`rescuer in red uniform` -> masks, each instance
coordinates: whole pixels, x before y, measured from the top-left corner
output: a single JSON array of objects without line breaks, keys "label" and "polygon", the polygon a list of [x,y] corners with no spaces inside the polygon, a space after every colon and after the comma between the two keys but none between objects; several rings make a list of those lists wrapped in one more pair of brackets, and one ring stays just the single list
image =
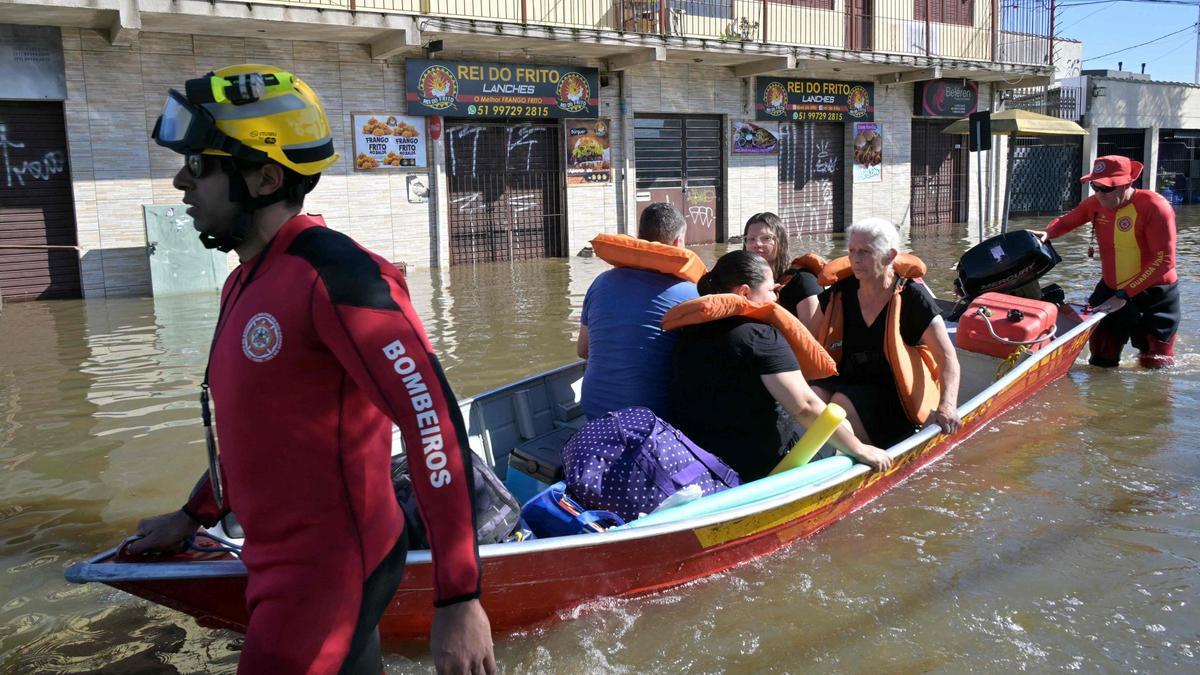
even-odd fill
[{"label": "rescuer in red uniform", "polygon": [[[260,64],[229,67],[187,83],[185,95],[172,89],[153,133],[156,142],[186,157],[174,179],[206,247],[237,251],[241,263],[225,284],[201,396],[203,422],[208,433],[210,466],[183,509],[142,521],[127,553],[174,551],[200,525],[210,526],[233,510],[247,535],[241,556],[248,571],[247,602],[250,617],[239,666],[242,673],[381,673],[382,663],[377,626],[400,581],[406,555],[403,518],[390,481],[391,424],[401,429],[416,493],[427,523],[434,564],[435,610],[431,647],[439,672],[493,672],[495,668],[488,620],[479,602],[481,585],[470,480],[472,455],[459,409],[408,296],[404,279],[389,262],[299,210],[322,171],[337,162],[326,114],[309,86],[285,71]],[[210,392],[216,420],[214,435],[208,401]]]},{"label": "rescuer in red uniform", "polygon": [[1178,278],[1175,266],[1176,244],[1175,214],[1169,203],[1155,191],[1132,188],[1144,165],[1123,156],[1110,155],[1097,158],[1091,172],[1080,181],[1090,183],[1095,193],[1067,214],[1054,220],[1045,231],[1031,231],[1042,240],[1057,238],[1088,222],[1092,222],[1102,264],[1102,277],[1089,299],[1089,304],[1098,310],[1107,312],[1090,339],[1091,364],[1105,367],[1117,366],[1124,343],[1129,342],[1140,351],[1139,362],[1143,367],[1158,368],[1173,365],[1173,347],[1181,317]]}]

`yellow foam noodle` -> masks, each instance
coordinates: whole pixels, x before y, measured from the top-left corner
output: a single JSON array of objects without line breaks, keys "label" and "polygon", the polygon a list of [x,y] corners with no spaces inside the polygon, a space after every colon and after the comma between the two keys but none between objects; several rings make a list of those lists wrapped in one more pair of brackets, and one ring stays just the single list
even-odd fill
[{"label": "yellow foam noodle", "polygon": [[800,439],[796,442],[788,453],[772,471],[772,475],[807,464],[832,435],[837,428],[846,418],[846,411],[840,406],[830,402],[823,411]]}]

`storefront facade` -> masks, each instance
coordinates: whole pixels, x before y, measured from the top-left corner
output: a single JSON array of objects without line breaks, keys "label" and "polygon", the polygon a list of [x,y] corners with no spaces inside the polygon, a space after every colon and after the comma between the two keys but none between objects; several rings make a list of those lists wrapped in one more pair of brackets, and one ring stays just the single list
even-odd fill
[{"label": "storefront facade", "polygon": [[[726,241],[755,213],[775,210],[793,233],[838,232],[857,219],[881,216],[901,226],[921,226],[916,210],[914,166],[926,176],[935,162],[919,154],[936,138],[913,108],[920,77],[890,78],[880,65],[806,61],[803,78],[792,77],[795,59],[776,55],[743,65],[726,58],[677,58],[656,47],[638,47],[630,58],[599,58],[563,40],[561,48],[522,56],[470,49],[471,40],[434,52],[417,43],[389,47],[374,43],[142,32],[126,44],[115,44],[110,30],[53,26],[62,61],[62,177],[71,215],[38,225],[45,243],[67,242],[66,265],[44,252],[42,266],[75,273],[65,284],[68,296],[146,295],[154,292],[152,257],[167,243],[152,240],[150,221],[180,205],[181,195],[171,184],[181,160],[148,138],[167,89],[207,71],[238,62],[263,63],[292,71],[316,89],[329,113],[340,157],[304,205],[385,258],[414,267],[458,265],[574,255],[599,232],[636,233],[637,217],[649,202],[670,201],[685,215],[689,245]],[[956,197],[951,223],[969,217],[965,197]],[[976,85],[980,101],[989,101],[990,86]],[[969,191],[972,180],[959,179],[954,188]]]}]

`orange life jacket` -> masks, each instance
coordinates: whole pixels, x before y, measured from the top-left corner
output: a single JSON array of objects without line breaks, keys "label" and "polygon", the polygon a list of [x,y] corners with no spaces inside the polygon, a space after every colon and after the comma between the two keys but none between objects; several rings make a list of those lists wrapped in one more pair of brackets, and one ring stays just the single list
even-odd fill
[{"label": "orange life jacket", "polygon": [[688,249],[639,239],[628,235],[618,234],[599,234],[591,242],[592,247],[598,257],[616,267],[626,267],[664,273],[695,283],[707,272],[707,267],[694,252]]},{"label": "orange life jacket", "polygon": [[782,333],[800,364],[802,373],[806,380],[816,380],[835,375],[837,371],[835,361],[798,319],[775,302],[755,303],[738,294],[727,293],[702,296],[676,305],[667,312],[662,321],[662,328],[669,330],[740,316],[761,323],[772,325]]},{"label": "orange life jacket", "polygon": [[[927,270],[926,265],[918,258],[909,254],[899,254],[893,263],[893,268],[900,278],[895,285],[894,293],[887,306],[886,323],[884,329],[884,354],[890,367],[905,414],[915,424],[924,424],[940,400],[939,380],[940,376],[937,366],[928,347],[924,345],[910,346],[903,341],[900,331],[901,291],[908,280],[923,276]],[[819,340],[837,362],[841,362],[844,315],[840,289],[834,286],[818,334]],[[843,257],[830,262],[823,269],[818,278],[818,283],[831,286],[852,275],[848,257]]]},{"label": "orange life jacket", "polygon": [[779,279],[776,279],[776,283],[781,287],[786,286],[800,271],[807,271],[817,276],[827,263],[825,259],[818,254],[810,252],[793,259],[786,270],[782,273]]}]

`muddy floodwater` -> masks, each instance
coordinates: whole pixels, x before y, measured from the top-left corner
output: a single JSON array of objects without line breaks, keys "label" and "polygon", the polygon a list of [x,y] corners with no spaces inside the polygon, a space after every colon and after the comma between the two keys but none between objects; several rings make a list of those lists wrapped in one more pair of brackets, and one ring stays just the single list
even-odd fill
[{"label": "muddy floodwater", "polygon": [[[1127,350],[1122,368],[1105,372],[1080,363],[1066,376],[970,439],[951,454],[815,537],[714,577],[646,599],[598,602],[571,612],[554,626],[500,638],[496,655],[504,672],[956,672],[971,671],[1200,672],[1200,316],[1200,213],[1199,209],[1180,212],[1179,265],[1185,312],[1173,371],[1152,373],[1137,368]],[[0,315],[0,673],[233,673],[242,637],[200,627],[188,617],[100,585],[70,585],[63,580],[65,566],[112,546],[133,530],[139,517],[177,509],[206,464],[196,397],[217,308],[216,295],[7,304]],[[411,295],[458,395],[468,396],[574,359],[573,343],[585,290],[606,263],[576,258],[410,272]],[[963,227],[904,239],[929,265],[931,287],[948,297],[954,262],[976,238]],[[1099,261],[1087,258],[1084,232],[1055,242],[1064,260],[1044,281],[1058,283],[1080,302],[1099,276]],[[429,656],[416,647],[388,656],[389,672],[428,671]],[[793,251],[844,252],[840,236],[812,236],[795,243]],[[710,263],[725,248],[698,249]]]}]

